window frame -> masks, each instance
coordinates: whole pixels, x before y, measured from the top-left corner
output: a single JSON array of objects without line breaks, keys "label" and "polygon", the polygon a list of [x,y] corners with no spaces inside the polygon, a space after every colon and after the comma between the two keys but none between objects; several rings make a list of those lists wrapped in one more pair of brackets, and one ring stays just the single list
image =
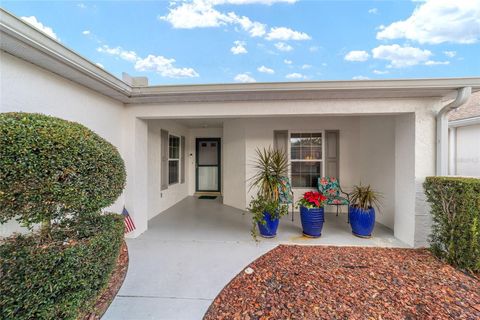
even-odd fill
[{"label": "window frame", "polygon": [[[170,134],[169,132],[168,139],[168,153],[167,166],[168,186],[171,186],[180,183],[181,177],[181,168],[180,168],[182,156],[181,152],[182,148],[181,140],[180,136],[174,135],[176,134]],[[170,155],[170,138],[172,137],[178,139],[178,158],[171,158]],[[175,182],[170,182],[170,162],[172,161],[176,161],[177,163],[177,178]]]},{"label": "window frame", "polygon": [[[326,141],[325,132],[327,130],[321,129],[321,130],[317,129],[313,130],[288,130],[288,150],[287,154],[288,158],[288,175],[292,185],[292,189],[303,189],[303,190],[307,189],[309,190],[316,189],[316,187],[302,187],[294,186],[292,176],[292,162],[321,162],[321,177],[325,177],[325,145]],[[306,133],[320,133],[322,141],[322,158],[319,160],[297,159],[292,159],[291,154],[291,144],[292,134],[303,134]]]}]

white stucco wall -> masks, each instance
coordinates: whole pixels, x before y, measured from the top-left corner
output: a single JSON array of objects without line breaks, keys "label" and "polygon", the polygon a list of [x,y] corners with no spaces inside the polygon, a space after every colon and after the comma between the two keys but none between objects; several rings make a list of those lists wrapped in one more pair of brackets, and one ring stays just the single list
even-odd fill
[{"label": "white stucco wall", "polygon": [[[168,131],[170,135],[181,136],[185,136],[186,141],[189,141],[188,133],[188,129],[174,121],[166,120],[148,120],[148,178],[148,218],[149,220],[171,206],[185,198],[188,194],[188,188],[190,177],[187,170],[188,156],[186,160],[186,171],[185,182],[181,184],[181,175],[179,178],[179,183],[169,185],[167,189],[161,191],[161,147],[160,130],[163,129]],[[187,142],[186,149],[186,154],[189,155],[189,145]]]},{"label": "white stucco wall", "polygon": [[[355,160],[358,153],[359,139],[358,131],[359,125],[358,118],[354,117],[333,117],[329,116],[321,117],[291,117],[269,118],[246,119],[242,120],[246,135],[246,179],[251,178],[255,172],[252,164],[256,156],[255,149],[273,147],[273,130],[288,130],[292,132],[331,130],[340,130],[340,180],[342,187],[349,187],[359,182],[359,163]],[[294,188],[295,201],[310,189]],[[256,193],[255,189],[248,191],[249,187],[246,185],[246,205]]]},{"label": "white stucco wall", "polygon": [[432,222],[432,218],[430,214],[430,207],[426,201],[426,197],[424,191],[423,184],[427,176],[434,176],[436,172],[435,161],[436,163],[436,110],[438,110],[441,103],[439,101],[435,103],[426,103],[418,105],[415,115],[415,129],[414,133],[415,141],[413,145],[415,149],[414,153],[415,157],[414,161],[415,167],[415,230],[413,247],[424,247],[428,246],[428,236],[429,238]]},{"label": "white stucco wall", "polygon": [[[394,128],[395,118],[391,116],[372,116],[350,117],[316,116],[318,117],[290,117],[274,118],[240,119],[225,122],[225,136],[230,137],[230,132],[235,131],[233,135],[237,140],[243,138],[239,132],[245,133],[245,141],[239,141],[233,152],[242,155],[242,160],[246,162],[245,172],[238,171],[239,163],[238,157],[225,161],[226,171],[230,180],[224,191],[225,203],[239,208],[244,209],[255,194],[255,190],[248,190],[249,186],[244,181],[248,180],[254,173],[252,166],[256,148],[267,148],[273,145],[273,130],[288,130],[292,132],[331,130],[340,130],[340,178],[341,184],[345,191],[350,191],[354,184],[370,184],[384,195],[382,211],[377,214],[377,221],[393,229],[394,225],[395,161],[395,133]],[[295,188],[294,192],[296,201],[305,192],[312,189]],[[240,148],[245,148],[245,154],[244,158]],[[331,207],[326,210],[334,211],[336,207]],[[245,190],[245,195],[240,197],[241,191]],[[244,198],[245,202],[237,201]],[[346,213],[346,208],[341,209]],[[237,182],[233,185],[231,181]],[[231,128],[233,123],[235,127]]]},{"label": "white stucco wall", "polygon": [[364,117],[359,117],[359,149],[358,158],[360,166],[359,171],[360,175],[358,183],[360,182],[364,185],[371,185],[373,189],[382,194],[380,210],[376,210],[376,221],[388,227],[393,230],[395,217],[395,116],[366,116]]},{"label": "white stucco wall", "polygon": [[407,114],[405,115],[397,115],[395,121],[395,196],[394,202],[395,210],[395,224],[394,235],[407,244],[413,246],[414,242],[415,222],[415,130],[415,114]]},{"label": "white stucco wall", "polygon": [[228,119],[224,121],[223,136],[223,161],[224,165],[223,174],[224,179],[223,190],[223,198],[224,204],[243,210],[246,208],[246,156],[245,152],[246,148],[245,129],[242,119]]},{"label": "white stucco wall", "polygon": [[[0,112],[33,112],[46,114],[69,120],[78,122],[86,126],[116,146],[123,157],[122,138],[122,120],[124,108],[123,103],[118,102],[83,87],[36,66],[14,57],[4,52],[0,52]],[[21,230],[16,223],[0,224],[0,235],[6,236],[12,232]],[[113,206],[106,210],[120,213],[123,207],[124,195],[122,195]]]},{"label": "white stucco wall", "polygon": [[[385,216],[379,214],[378,220],[390,227],[394,221],[396,236],[408,244],[417,246],[425,244],[431,221],[425,201],[422,185],[425,177],[435,173],[435,111],[439,105],[438,99],[347,99],[300,101],[273,101],[163,104],[132,104],[124,105],[8,54],[1,52],[0,77],[1,112],[16,111],[39,112],[82,123],[115,145],[127,164],[127,185],[124,193],[110,210],[120,212],[124,203],[137,224],[137,230],[131,236],[137,236],[147,229],[148,220],[194,191],[194,137],[222,137],[223,155],[223,189],[224,203],[242,209],[246,207],[253,192],[248,193],[247,179],[252,175],[250,163],[254,156],[255,148],[273,144],[273,130],[304,130],[331,129],[340,130],[340,180],[346,188],[361,181],[373,185],[386,196]],[[173,133],[186,136],[187,141],[186,182],[170,188],[159,195],[159,129],[161,125]],[[223,118],[223,128],[195,129],[167,120],[189,118]],[[464,133],[475,141],[475,133]],[[368,158],[371,153],[376,153],[376,158]],[[2,230],[13,228],[3,225]],[[303,190],[296,190],[299,195]]]}]

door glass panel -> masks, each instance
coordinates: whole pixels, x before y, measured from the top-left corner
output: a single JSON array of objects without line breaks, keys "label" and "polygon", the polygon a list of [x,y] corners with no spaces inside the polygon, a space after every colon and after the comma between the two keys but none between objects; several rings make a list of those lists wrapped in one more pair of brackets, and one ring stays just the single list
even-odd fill
[{"label": "door glass panel", "polygon": [[218,165],[218,143],[215,141],[200,141],[199,144],[198,165],[202,166],[203,165]]},{"label": "door glass panel", "polygon": [[204,191],[217,191],[218,189],[218,167],[199,167],[198,170],[198,189]]}]

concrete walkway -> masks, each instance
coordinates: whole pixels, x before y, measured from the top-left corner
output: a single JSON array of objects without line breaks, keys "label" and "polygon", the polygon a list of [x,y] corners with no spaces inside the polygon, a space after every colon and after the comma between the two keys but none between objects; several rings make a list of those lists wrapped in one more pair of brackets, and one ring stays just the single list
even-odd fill
[{"label": "concrete walkway", "polygon": [[333,214],[327,214],[321,239],[302,238],[298,212],[295,217],[296,221],[292,223],[289,217],[284,217],[280,224],[277,239],[263,239],[258,243],[252,240],[250,233],[251,221],[249,214],[221,204],[219,200],[200,200],[193,197],[189,197],[149,221],[148,231],[137,238],[127,240],[129,250],[130,262],[126,279],[116,298],[102,319],[106,320],[137,319],[201,319],[214,298],[230,280],[251,262],[279,244],[312,244],[366,246],[401,247],[406,246],[394,237],[390,230],[377,224],[373,239],[362,239],[352,236],[345,214],[337,217]]}]

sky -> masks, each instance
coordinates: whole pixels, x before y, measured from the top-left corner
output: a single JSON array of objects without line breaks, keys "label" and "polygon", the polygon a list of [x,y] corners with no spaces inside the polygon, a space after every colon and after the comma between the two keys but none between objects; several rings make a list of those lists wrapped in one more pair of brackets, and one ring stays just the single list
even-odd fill
[{"label": "sky", "polygon": [[1,1],[1,7],[42,31],[120,79],[123,71],[134,76],[148,76],[150,85],[255,82],[428,78],[480,76],[480,0],[374,1],[230,0],[155,1]]}]

